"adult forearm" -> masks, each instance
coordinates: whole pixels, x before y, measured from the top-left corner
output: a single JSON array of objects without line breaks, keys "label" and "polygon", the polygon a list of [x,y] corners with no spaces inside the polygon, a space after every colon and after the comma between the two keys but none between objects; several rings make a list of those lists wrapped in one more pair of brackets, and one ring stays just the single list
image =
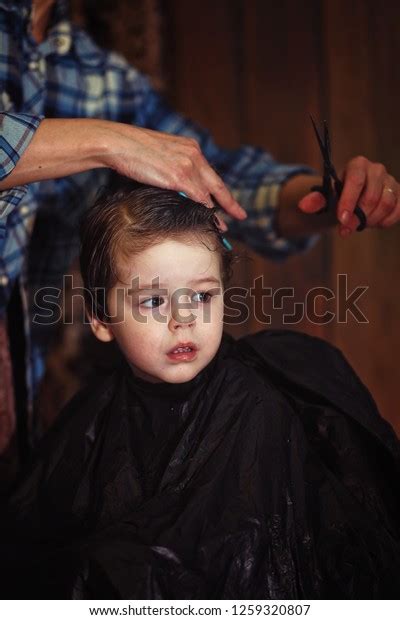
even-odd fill
[{"label": "adult forearm", "polygon": [[95,168],[103,167],[107,148],[105,139],[106,127],[106,121],[90,119],[44,119],[41,123],[27,148],[11,173],[0,182],[0,190],[5,190],[16,186],[47,179],[54,179]]},{"label": "adult forearm", "polygon": [[[336,215],[331,213],[305,213],[298,206],[300,201],[311,191],[311,187],[315,185],[321,185],[322,181],[321,177],[310,175],[298,175],[293,177],[283,186],[279,197],[278,206],[277,225],[280,233],[283,237],[290,238],[295,238],[326,231],[334,226],[337,222]],[[324,203],[324,198],[318,193],[314,194],[315,208],[322,208]]]}]

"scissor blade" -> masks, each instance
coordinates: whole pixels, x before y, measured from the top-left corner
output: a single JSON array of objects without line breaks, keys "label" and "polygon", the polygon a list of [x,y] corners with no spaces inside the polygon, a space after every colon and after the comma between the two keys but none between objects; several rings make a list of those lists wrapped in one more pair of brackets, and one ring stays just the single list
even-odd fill
[{"label": "scissor blade", "polygon": [[322,155],[325,161],[325,146],[323,143],[322,139],[318,130],[315,122],[311,114],[309,114],[313,127],[321,152]]},{"label": "scissor blade", "polygon": [[329,132],[326,119],[323,121],[324,129],[324,137],[326,153],[329,160],[330,162],[331,158],[331,145],[330,141]]}]

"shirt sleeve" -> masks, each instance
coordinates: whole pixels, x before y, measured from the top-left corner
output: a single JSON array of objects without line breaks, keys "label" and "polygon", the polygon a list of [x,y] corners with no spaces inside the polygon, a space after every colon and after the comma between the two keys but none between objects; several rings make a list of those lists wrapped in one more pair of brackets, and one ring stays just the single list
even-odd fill
[{"label": "shirt sleeve", "polygon": [[191,120],[175,112],[162,96],[152,88],[148,79],[132,68],[127,73],[127,81],[135,88],[136,99],[139,103],[135,117],[135,124],[152,129],[194,138],[198,141],[205,157],[222,178],[238,201],[248,213],[247,220],[239,221],[229,216],[226,212],[222,212],[222,216],[228,226],[228,234],[245,243],[260,255],[279,261],[291,255],[307,250],[315,244],[319,237],[315,235],[293,239],[283,238],[278,231],[276,221],[278,200],[280,189],[291,177],[301,174],[318,174],[315,170],[305,165],[298,164],[288,165],[277,162],[268,152],[261,148],[244,144],[236,149],[228,149],[218,146],[214,141],[210,133]]},{"label": "shirt sleeve", "polygon": [[[26,114],[8,113],[0,113],[0,180],[2,180],[12,172],[32,138],[43,117]],[[0,191],[0,239],[1,237],[1,228],[4,227],[4,218],[17,206],[27,190],[27,186],[19,186],[6,190]]]}]

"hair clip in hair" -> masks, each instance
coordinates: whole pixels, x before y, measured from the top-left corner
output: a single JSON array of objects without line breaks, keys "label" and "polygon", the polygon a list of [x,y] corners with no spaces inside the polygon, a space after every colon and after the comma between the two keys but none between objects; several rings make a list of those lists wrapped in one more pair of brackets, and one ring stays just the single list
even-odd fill
[{"label": "hair clip in hair", "polygon": [[179,191],[178,194],[185,198],[189,198],[188,197],[183,191]]},{"label": "hair clip in hair", "polygon": [[220,235],[223,245],[225,246],[227,250],[232,251],[233,249],[232,245],[230,243],[224,236]]}]

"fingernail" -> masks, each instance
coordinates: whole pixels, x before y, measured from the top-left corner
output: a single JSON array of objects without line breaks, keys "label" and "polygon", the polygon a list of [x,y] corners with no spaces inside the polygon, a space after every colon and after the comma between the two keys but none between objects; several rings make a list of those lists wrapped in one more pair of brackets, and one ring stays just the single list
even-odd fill
[{"label": "fingernail", "polygon": [[227,225],[224,221],[221,216],[217,216],[216,214],[216,219],[218,228],[223,232],[225,232],[228,230],[228,226]]},{"label": "fingernail", "polygon": [[340,216],[340,219],[341,223],[345,224],[348,223],[348,222],[350,218],[350,212],[346,210],[345,211],[344,210]]}]

